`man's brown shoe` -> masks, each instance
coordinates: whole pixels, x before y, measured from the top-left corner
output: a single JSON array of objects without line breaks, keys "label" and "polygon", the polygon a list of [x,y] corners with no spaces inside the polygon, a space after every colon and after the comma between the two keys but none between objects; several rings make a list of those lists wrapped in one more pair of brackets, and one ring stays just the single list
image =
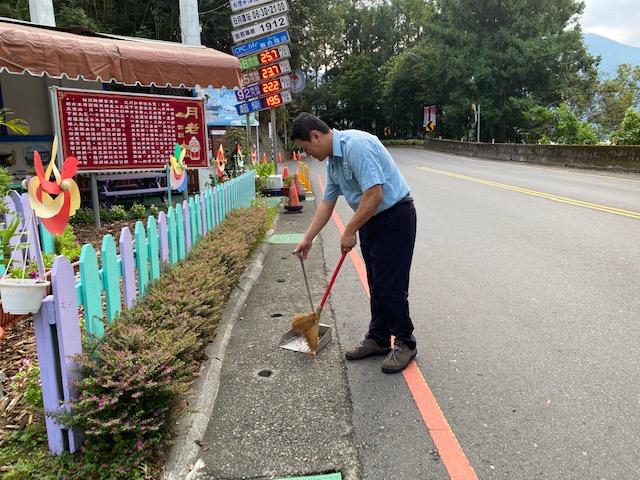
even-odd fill
[{"label": "man's brown shoe", "polygon": [[400,372],[405,369],[417,353],[417,349],[411,349],[404,344],[401,340],[395,339],[393,348],[386,358],[382,363],[382,372],[390,374]]},{"label": "man's brown shoe", "polygon": [[347,360],[357,360],[373,356],[387,355],[390,351],[390,347],[381,346],[376,341],[369,337],[369,334],[366,334],[364,339],[359,342],[355,347],[345,352],[345,356]]}]

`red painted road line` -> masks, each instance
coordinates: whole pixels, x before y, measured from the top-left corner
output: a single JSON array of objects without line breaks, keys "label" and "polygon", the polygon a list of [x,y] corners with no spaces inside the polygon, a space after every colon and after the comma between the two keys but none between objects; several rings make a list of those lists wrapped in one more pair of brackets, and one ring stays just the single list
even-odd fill
[{"label": "red painted road line", "polygon": [[[477,480],[477,476],[465,455],[456,437],[444,415],[437,401],[415,361],[412,361],[408,367],[402,372],[425,424],[442,460],[451,480]],[[354,248],[348,252],[368,297],[370,296],[364,263]],[[334,208],[332,216],[340,234],[344,233],[344,225]],[[322,192],[324,192],[324,187],[322,179],[318,174],[318,181]]]}]

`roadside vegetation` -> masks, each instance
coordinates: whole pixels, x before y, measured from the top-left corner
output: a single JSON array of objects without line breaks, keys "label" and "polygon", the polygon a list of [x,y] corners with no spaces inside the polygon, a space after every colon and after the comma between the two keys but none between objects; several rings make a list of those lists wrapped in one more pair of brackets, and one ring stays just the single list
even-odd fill
[{"label": "roadside vegetation", "polygon": [[230,294],[246,267],[252,253],[273,223],[277,210],[257,200],[251,208],[231,212],[223,222],[196,244],[185,259],[167,268],[136,307],[126,311],[111,325],[107,326],[103,339],[85,339],[82,355],[73,359],[84,376],[78,385],[79,397],[70,403],[72,414],[56,416],[57,420],[83,432],[83,443],[79,452],[51,457],[47,445],[38,366],[29,360],[11,381],[11,388],[19,391],[20,402],[41,420],[23,430],[11,433],[0,440],[0,475],[4,479],[157,479],[175,434],[175,421],[181,413],[185,397],[205,358],[205,347],[213,338]]},{"label": "roadside vegetation", "polygon": [[[276,110],[279,137],[286,140],[289,122],[300,110],[319,114],[331,127],[364,129],[386,139],[439,138],[470,141],[575,144],[638,144],[629,115],[637,114],[640,106],[640,68],[622,63],[611,77],[598,72],[600,59],[589,54],[580,25],[585,3],[575,0],[541,0],[537,2],[479,2],[472,0],[427,1],[399,0],[364,2],[345,0],[299,0],[289,12],[292,68],[305,73],[305,88],[288,104]],[[173,0],[156,0],[153,5],[129,0],[66,0],[56,5],[56,23],[62,29],[76,24],[98,32],[180,42],[179,10]],[[226,53],[231,50],[232,40],[228,10],[214,0],[199,0],[202,44]],[[29,20],[28,1],[4,5],[0,12],[5,17]],[[423,107],[437,106],[436,130],[426,134],[423,125]],[[476,138],[476,119],[473,107],[480,108],[480,139]],[[268,125],[270,111],[261,111],[261,124]],[[228,146],[235,152],[235,142]]]}]

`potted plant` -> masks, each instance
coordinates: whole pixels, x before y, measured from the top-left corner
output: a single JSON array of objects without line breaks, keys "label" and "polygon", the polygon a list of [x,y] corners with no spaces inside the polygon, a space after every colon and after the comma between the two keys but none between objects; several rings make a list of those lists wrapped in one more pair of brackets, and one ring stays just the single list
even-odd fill
[{"label": "potted plant", "polygon": [[271,193],[273,189],[269,178],[270,176],[274,175],[275,171],[275,166],[274,162],[269,162],[265,163],[258,163],[253,167],[256,177],[256,190],[260,192],[266,196],[272,196]]},{"label": "potted plant", "polygon": [[291,182],[293,181],[294,177],[292,176],[288,176],[283,178],[282,196],[286,196],[285,197],[289,195],[289,191],[291,186]]},{"label": "potted plant", "polygon": [[0,249],[3,257],[0,261],[0,265],[4,265],[5,273],[0,279],[0,297],[2,301],[2,310],[8,314],[21,315],[38,312],[50,282],[41,279],[38,270],[29,273],[26,259],[22,267],[14,267],[13,263],[18,260],[13,258],[16,251],[26,249],[27,243],[22,242],[15,245],[10,245],[10,241],[14,236],[20,223],[20,218],[16,216],[4,229],[0,230]]}]

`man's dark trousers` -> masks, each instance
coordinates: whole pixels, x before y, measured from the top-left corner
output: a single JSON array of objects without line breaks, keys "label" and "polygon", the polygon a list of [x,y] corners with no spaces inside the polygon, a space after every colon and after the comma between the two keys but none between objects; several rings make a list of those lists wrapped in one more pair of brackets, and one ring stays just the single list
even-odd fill
[{"label": "man's dark trousers", "polygon": [[416,340],[412,333],[414,329],[409,313],[408,296],[410,270],[416,235],[416,211],[411,197],[407,197],[392,207],[372,217],[359,231],[360,244],[366,267],[370,293],[371,319],[369,327],[369,335],[380,345],[389,347],[391,334],[404,342],[406,346],[412,349],[416,349]]}]

